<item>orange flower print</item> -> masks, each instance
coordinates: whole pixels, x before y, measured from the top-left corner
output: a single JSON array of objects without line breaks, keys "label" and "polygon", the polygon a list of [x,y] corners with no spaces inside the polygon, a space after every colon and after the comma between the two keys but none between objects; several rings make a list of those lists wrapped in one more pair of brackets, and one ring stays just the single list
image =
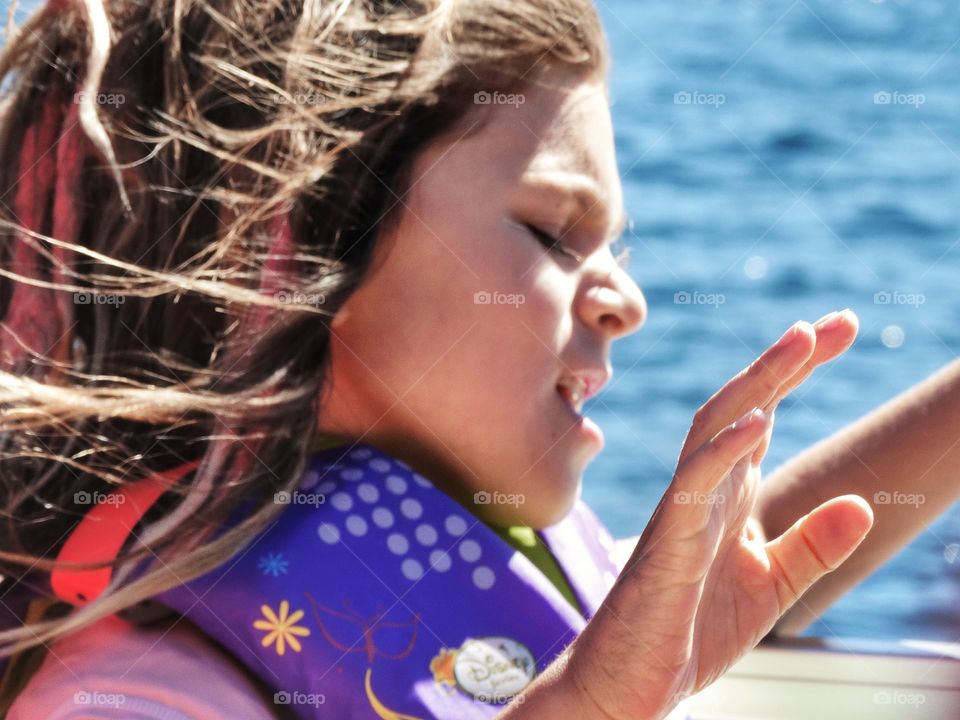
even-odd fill
[{"label": "orange flower print", "polygon": [[454,673],[454,665],[458,651],[442,648],[437,656],[432,659],[430,663],[430,669],[433,673],[434,679],[438,684],[445,684],[451,687],[455,687],[456,683]]},{"label": "orange flower print", "polygon": [[287,643],[295,652],[300,652],[302,647],[296,636],[309,636],[311,632],[307,628],[294,624],[304,616],[304,610],[298,610],[288,616],[290,605],[287,600],[282,600],[279,609],[279,617],[267,604],[261,605],[261,612],[266,619],[257,619],[253,624],[256,629],[270,632],[262,638],[262,646],[267,647],[275,642],[277,654],[282,657],[285,652]]}]

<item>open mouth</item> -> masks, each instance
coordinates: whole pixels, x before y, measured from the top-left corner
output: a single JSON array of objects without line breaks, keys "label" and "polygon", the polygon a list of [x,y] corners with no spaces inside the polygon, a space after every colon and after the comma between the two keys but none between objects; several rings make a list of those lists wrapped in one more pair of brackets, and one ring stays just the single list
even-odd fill
[{"label": "open mouth", "polygon": [[557,392],[578,416],[581,414],[586,392],[586,384],[582,381],[576,378],[566,378],[557,384]]},{"label": "open mouth", "polygon": [[583,405],[586,400],[598,393],[610,377],[609,371],[603,370],[582,370],[569,372],[561,377],[556,386],[556,392],[564,404],[568,408],[580,431],[580,437],[592,439],[592,443],[597,451],[603,447],[603,434],[599,426],[588,417],[582,414]]}]

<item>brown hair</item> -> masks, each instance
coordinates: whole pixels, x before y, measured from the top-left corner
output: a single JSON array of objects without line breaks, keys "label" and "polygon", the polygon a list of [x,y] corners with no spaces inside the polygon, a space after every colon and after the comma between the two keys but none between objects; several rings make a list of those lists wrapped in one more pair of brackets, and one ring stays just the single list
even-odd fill
[{"label": "brown hair", "polygon": [[[138,532],[138,542],[114,562],[114,581],[103,597],[66,617],[0,633],[0,657],[18,642],[36,645],[202,574],[226,561],[279,515],[273,493],[295,489],[316,424],[330,340],[327,321],[364,278],[378,231],[402,200],[403,174],[415,152],[453,127],[474,106],[476,93],[518,89],[550,66],[603,77],[608,62],[602,31],[590,0],[251,0],[213,3],[206,0],[50,1],[15,33],[0,56],[0,76],[5,86],[0,131],[0,484],[0,574],[15,579],[48,578],[58,550],[87,507],[77,501],[194,459],[201,465],[161,499]],[[214,541],[212,533],[245,500],[257,510]],[[150,558],[150,573],[124,583],[135,563]]]}]

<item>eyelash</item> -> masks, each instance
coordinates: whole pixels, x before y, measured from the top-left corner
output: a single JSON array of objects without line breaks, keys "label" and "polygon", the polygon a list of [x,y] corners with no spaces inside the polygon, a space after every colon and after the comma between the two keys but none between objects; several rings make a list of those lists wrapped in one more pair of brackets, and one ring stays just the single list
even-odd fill
[{"label": "eyelash", "polygon": [[558,240],[548,233],[535,226],[529,224],[525,224],[526,229],[543,245],[549,250],[557,252],[565,256],[578,262],[582,262],[583,256],[563,246]]},{"label": "eyelash", "polygon": [[[550,251],[555,251],[579,263],[583,261],[583,256],[565,247],[555,238],[548,233],[533,225],[525,224],[525,228],[543,245]],[[614,256],[615,263],[626,272],[629,266],[631,255],[631,249],[624,241],[622,237],[618,237],[611,245],[611,252]]]}]

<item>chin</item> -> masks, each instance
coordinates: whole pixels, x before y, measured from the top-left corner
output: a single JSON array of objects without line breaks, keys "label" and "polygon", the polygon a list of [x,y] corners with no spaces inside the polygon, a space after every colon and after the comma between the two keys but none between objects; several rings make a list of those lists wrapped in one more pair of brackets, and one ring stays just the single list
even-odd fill
[{"label": "chin", "polygon": [[491,513],[496,513],[497,517],[491,519],[496,523],[503,525],[525,525],[535,529],[541,529],[558,523],[569,513],[580,495],[580,482],[577,478],[569,483],[565,482],[560,486],[549,480],[536,485],[542,490],[537,494],[525,493],[524,502],[516,506],[501,506],[491,509]]},{"label": "chin", "polygon": [[530,518],[526,524],[535,529],[542,529],[557,524],[567,516],[572,508],[578,495],[570,496],[568,503],[558,507],[555,506],[535,517]]}]

